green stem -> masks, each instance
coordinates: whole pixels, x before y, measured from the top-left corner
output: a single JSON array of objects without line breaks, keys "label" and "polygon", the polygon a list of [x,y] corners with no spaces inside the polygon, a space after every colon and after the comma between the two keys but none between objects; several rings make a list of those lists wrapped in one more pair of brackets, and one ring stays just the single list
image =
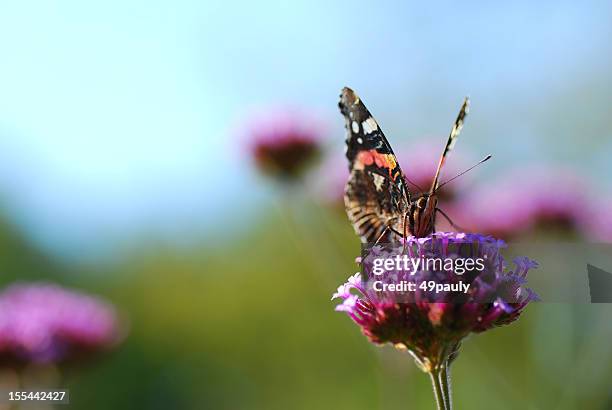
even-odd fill
[{"label": "green stem", "polygon": [[452,410],[452,395],[451,382],[450,363],[447,362],[442,368],[439,377],[442,391],[447,410]]},{"label": "green stem", "polygon": [[437,410],[447,410],[444,398],[444,394],[442,388],[440,380],[440,370],[431,370],[429,373],[437,406]]}]

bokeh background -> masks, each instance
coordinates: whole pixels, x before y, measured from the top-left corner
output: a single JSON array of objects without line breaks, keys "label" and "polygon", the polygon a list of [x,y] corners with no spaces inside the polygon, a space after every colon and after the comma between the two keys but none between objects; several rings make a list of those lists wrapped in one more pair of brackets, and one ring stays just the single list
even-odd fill
[{"label": "bokeh background", "polygon": [[[456,223],[513,240],[611,241],[612,233],[610,210],[612,162],[612,5],[608,2],[518,1],[505,3],[318,1],[273,2],[113,1],[25,1],[2,4],[0,22],[0,283],[46,280],[99,295],[113,303],[129,323],[129,334],[117,350],[67,373],[62,383],[71,390],[72,408],[179,409],[433,409],[429,382],[405,354],[370,345],[348,318],[335,311],[329,296],[353,272],[360,245],[342,210],[341,195],[346,169],[343,123],[336,106],[340,88],[348,84],[359,93],[386,132],[408,176],[431,171],[464,95],[472,97],[472,112],[447,167],[459,171],[490,152],[495,158],[450,186],[447,207]],[[542,304],[530,306],[517,324],[468,339],[454,367],[454,391],[457,409],[612,409],[612,362],[610,305]],[[264,153],[298,134],[315,147],[316,158],[290,177],[272,166]]]}]

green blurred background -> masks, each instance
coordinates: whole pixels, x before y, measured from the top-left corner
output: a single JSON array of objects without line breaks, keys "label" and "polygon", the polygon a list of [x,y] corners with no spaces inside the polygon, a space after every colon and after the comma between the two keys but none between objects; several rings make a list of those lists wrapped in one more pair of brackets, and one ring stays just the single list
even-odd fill
[{"label": "green blurred background", "polygon": [[[482,186],[494,186],[497,178],[510,170],[534,165],[568,168],[592,185],[592,197],[578,199],[610,204],[612,104],[612,6],[606,2],[514,2],[510,4],[441,2],[431,6],[410,2],[116,2],[22,2],[3,5],[0,15],[0,89],[0,280],[3,286],[16,280],[48,280],[102,295],[114,303],[130,323],[130,335],[118,350],[65,376],[74,409],[180,409],[433,409],[430,383],[405,354],[370,345],[346,316],[335,312],[331,294],[353,272],[360,245],[341,208],[318,196],[336,176],[323,165],[292,186],[258,174],[248,154],[249,120],[272,107],[300,107],[323,122],[325,163],[344,167],[342,121],[335,106],[340,88],[350,84],[364,98],[394,145],[408,147],[418,141],[442,142],[464,94],[472,96],[473,110],[457,148],[457,156],[476,159],[491,152],[496,158],[472,177]],[[612,409],[612,306],[544,303],[529,306],[518,323],[468,339],[454,367],[454,392],[457,409]],[[538,231],[525,233],[531,238],[568,238]]]}]

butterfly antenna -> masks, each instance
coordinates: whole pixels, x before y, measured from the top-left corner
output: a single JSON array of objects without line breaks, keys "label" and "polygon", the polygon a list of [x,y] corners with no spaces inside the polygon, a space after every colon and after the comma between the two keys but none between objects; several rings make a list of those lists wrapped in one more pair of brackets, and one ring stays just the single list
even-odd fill
[{"label": "butterfly antenna", "polygon": [[436,189],[436,191],[437,191],[445,185],[465,174],[481,164],[487,161],[492,158],[492,155],[487,155],[487,156],[474,165],[446,181],[440,184]]},{"label": "butterfly antenna", "polygon": [[419,190],[420,193],[425,192],[420,186],[408,178],[409,177],[404,176],[404,179]]}]

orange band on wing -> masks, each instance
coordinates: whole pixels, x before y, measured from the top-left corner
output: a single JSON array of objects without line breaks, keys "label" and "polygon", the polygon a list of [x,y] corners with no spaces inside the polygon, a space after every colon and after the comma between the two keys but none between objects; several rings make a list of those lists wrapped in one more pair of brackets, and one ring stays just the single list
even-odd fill
[{"label": "orange band on wing", "polygon": [[374,165],[379,168],[383,168],[387,169],[391,178],[394,179],[393,172],[396,168],[397,164],[394,154],[382,154],[374,150],[368,150],[359,152],[356,159],[361,163],[366,166]]}]

